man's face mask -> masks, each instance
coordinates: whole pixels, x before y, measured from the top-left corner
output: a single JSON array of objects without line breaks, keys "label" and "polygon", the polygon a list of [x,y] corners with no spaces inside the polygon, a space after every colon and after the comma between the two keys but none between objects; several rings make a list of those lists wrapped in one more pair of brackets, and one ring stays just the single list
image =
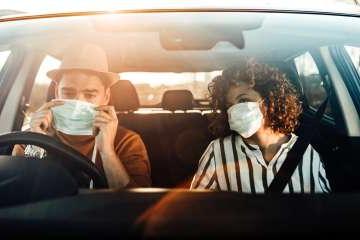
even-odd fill
[{"label": "man's face mask", "polygon": [[263,116],[258,102],[242,102],[244,103],[239,103],[232,106],[227,110],[230,129],[235,131],[239,133],[242,137],[247,138],[251,137],[254,134],[259,130],[262,124]]},{"label": "man's face mask", "polygon": [[96,111],[95,109],[95,105],[87,102],[76,100],[62,100],[65,104],[58,106],[56,106],[51,109],[52,111],[54,121],[53,123],[55,129],[66,134],[73,135],[93,135],[93,123]]}]

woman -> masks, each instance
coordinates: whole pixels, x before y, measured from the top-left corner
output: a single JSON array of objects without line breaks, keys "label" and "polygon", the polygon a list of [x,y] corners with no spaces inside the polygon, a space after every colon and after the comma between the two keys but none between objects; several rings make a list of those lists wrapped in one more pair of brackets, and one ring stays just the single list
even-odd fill
[{"label": "woman", "polygon": [[[278,70],[254,61],[244,61],[243,63],[223,71],[222,75],[214,79],[209,86],[212,104],[215,110],[221,109],[220,117],[209,127],[219,138],[211,142],[199,162],[198,170],[193,179],[190,189],[208,189],[226,191],[235,191],[247,193],[264,193],[267,189],[282,165],[289,151],[296,141],[298,137],[293,133],[299,123],[298,118],[302,111],[301,105],[297,93],[284,74]],[[312,193],[331,192],[323,164],[318,154],[310,144],[283,192],[288,193]]]}]

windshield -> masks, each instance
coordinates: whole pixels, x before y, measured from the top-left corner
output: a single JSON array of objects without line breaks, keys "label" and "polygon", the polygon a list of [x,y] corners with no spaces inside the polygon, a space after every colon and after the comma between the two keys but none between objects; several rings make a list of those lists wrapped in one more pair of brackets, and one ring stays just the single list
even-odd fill
[{"label": "windshield", "polygon": [[304,137],[307,143],[301,150],[295,166],[281,191],[287,194],[312,194],[359,190],[357,152],[360,133],[360,73],[360,17],[310,13],[191,11],[159,12],[132,12],[79,15],[7,21],[0,22],[0,138],[5,135],[4,146],[0,146],[0,158],[23,161],[29,157],[59,163],[68,174],[46,174],[61,179],[41,182],[52,184],[72,187],[65,195],[88,193],[96,192],[98,188],[122,189],[137,188],[180,188],[190,190],[232,191],[247,194],[266,194],[287,160],[291,149]]},{"label": "windshield", "polygon": [[[326,16],[308,15],[304,20],[302,15],[246,13],[239,14],[219,13],[165,13],[160,14],[133,14],[106,15],[90,17],[75,17],[44,20],[24,21],[20,23],[4,23],[1,27],[2,35],[0,41],[4,44],[14,41],[20,44],[43,52],[54,60],[44,60],[41,69],[38,73],[36,82],[39,86],[50,83],[44,72],[55,66],[53,62],[61,60],[63,50],[74,41],[89,41],[98,44],[105,49],[108,54],[110,67],[112,71],[119,74],[120,78],[129,80],[134,83],[140,97],[140,104],[144,106],[159,104],[163,93],[167,90],[174,89],[189,89],[197,100],[207,98],[207,84],[215,77],[220,74],[223,69],[234,64],[242,57],[254,57],[263,62],[276,65],[295,55],[299,55],[314,47],[328,46],[337,44],[353,46],[358,45],[357,19],[332,16]],[[297,63],[296,67],[315,69],[305,61]],[[316,26],[312,25],[313,20],[320,23]],[[330,29],[328,22],[332,23]],[[291,22],[286,22],[290,18]]]}]

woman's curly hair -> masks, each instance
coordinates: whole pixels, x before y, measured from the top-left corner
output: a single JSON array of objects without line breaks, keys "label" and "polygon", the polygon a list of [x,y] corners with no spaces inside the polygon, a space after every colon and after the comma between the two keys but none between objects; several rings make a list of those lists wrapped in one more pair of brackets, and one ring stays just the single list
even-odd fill
[{"label": "woman's curly hair", "polygon": [[289,134],[293,132],[299,124],[298,119],[302,109],[298,94],[284,73],[277,69],[269,66],[265,64],[261,64],[252,59],[242,60],[242,63],[231,67],[223,71],[222,75],[216,77],[209,83],[210,101],[214,111],[220,110],[221,112],[210,125],[210,130],[215,136],[222,137],[231,134],[228,122],[227,113],[227,108],[226,96],[231,86],[236,85],[242,82],[248,83],[255,82],[253,89],[259,93],[264,101],[263,102],[266,108],[266,113],[264,113],[265,122],[266,126],[270,127],[273,131],[285,134]]}]

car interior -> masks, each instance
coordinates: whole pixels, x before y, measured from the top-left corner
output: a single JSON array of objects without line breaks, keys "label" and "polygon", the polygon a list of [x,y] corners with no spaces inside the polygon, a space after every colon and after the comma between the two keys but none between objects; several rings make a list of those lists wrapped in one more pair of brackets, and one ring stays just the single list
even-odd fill
[{"label": "car interior", "polygon": [[[110,104],[113,105],[118,113],[119,124],[138,133],[144,141],[149,155],[152,172],[152,187],[167,188],[189,188],[191,180],[197,168],[198,161],[208,144],[216,138],[210,133],[209,126],[212,120],[217,116],[217,112],[207,111],[188,112],[195,109],[196,104],[192,94],[189,90],[169,90],[164,93],[162,98],[161,107],[163,111],[159,110],[154,113],[141,114],[136,112],[140,107],[139,99],[136,88],[130,81],[121,79],[111,88],[112,96]],[[344,177],[344,172],[340,172],[341,168],[345,171],[344,167],[337,161],[326,160],[335,158],[332,156],[338,156],[339,144],[345,144],[342,136],[343,134],[339,129],[334,127],[334,119],[325,116],[316,135],[312,140],[312,144],[316,149],[325,159],[327,166],[327,170],[334,191],[356,191],[357,184],[350,186],[340,177]],[[307,124],[312,124],[315,111],[304,104],[304,112],[301,117],[301,123],[295,134],[299,135],[308,130]],[[301,85],[296,77],[297,73],[291,71],[290,67],[276,65],[293,78],[291,80],[300,92],[301,90]],[[47,100],[54,99],[53,87],[50,85]],[[332,103],[336,107],[337,102],[332,99]]]},{"label": "car interior", "polygon": [[[13,67],[20,63],[26,77],[18,81],[19,95],[12,95],[11,82],[3,88],[10,90],[0,98],[7,97],[18,107],[11,108],[7,102],[2,107],[9,112],[16,113],[10,128],[15,132],[21,130],[36,74],[44,57],[49,55],[61,60],[63,51],[73,40],[96,43],[105,48],[109,56],[110,68],[115,72],[206,72],[220,70],[235,64],[240,57],[251,56],[284,72],[300,94],[304,110],[296,134],[300,136],[310,129],[317,109],[311,106],[304,83],[293,60],[302,54],[310,53],[319,71],[318,75],[326,96],[320,100],[329,100],[329,111],[322,118],[318,129],[312,129],[315,133],[311,143],[323,158],[331,188],[334,193],[355,193],[360,190],[359,171],[360,163],[356,156],[360,141],[356,134],[358,129],[349,123],[358,121],[349,115],[345,101],[353,95],[343,95],[337,79],[350,79],[351,69],[342,61],[335,63],[329,60],[329,56],[345,58],[344,44],[357,45],[356,33],[343,40],[344,30],[339,22],[331,20],[334,24],[332,33],[312,25],[313,20],[322,23],[329,22],[330,17],[318,18],[314,15],[305,20],[293,14],[291,23],[278,23],[290,16],[260,14],[250,19],[248,13],[230,15],[222,21],[215,22],[222,16],[201,18],[211,13],[166,14],[155,18],[149,14],[87,17],[89,18],[52,19],[49,23],[44,20],[23,23],[21,37],[11,25],[0,27],[0,32],[7,30],[6,34],[0,34],[0,41],[9,43],[15,33],[17,38],[12,48],[19,48],[14,57],[22,58],[21,62],[13,60]],[[212,203],[202,191],[193,195],[183,189],[188,189],[202,153],[211,141],[216,138],[210,131],[208,126],[218,113],[211,110],[206,100],[195,98],[192,92],[187,89],[168,90],[163,93],[161,102],[152,110],[142,112],[146,107],[140,103],[138,91],[135,84],[126,79],[120,79],[111,89],[111,104],[115,107],[120,125],[134,131],[140,135],[147,149],[151,166],[152,188],[159,190],[145,196],[140,195],[147,190],[137,189],[121,192],[110,189],[80,190],[67,171],[51,163],[41,164],[19,158],[16,166],[5,160],[17,158],[9,156],[12,147],[0,146],[0,177],[6,180],[19,173],[19,169],[28,168],[26,180],[36,175],[40,180],[33,181],[21,180],[18,185],[21,191],[5,188],[0,189],[1,193],[11,197],[0,201],[0,206],[16,206],[12,209],[0,209],[0,223],[11,228],[15,224],[25,229],[31,221],[36,231],[41,231],[40,226],[61,232],[67,228],[66,223],[70,218],[77,234],[86,227],[96,226],[85,234],[99,233],[108,230],[109,235],[132,231],[156,235],[160,232],[165,234],[177,232],[220,233],[225,232],[205,219],[231,216],[223,220],[230,225],[227,235],[238,233],[253,234],[257,222],[262,226],[265,234],[294,231],[298,223],[306,226],[304,233],[310,233],[312,225],[321,226],[322,215],[316,212],[321,204],[330,208],[332,202],[323,196],[301,196],[297,198],[260,196],[258,201],[250,201],[251,196],[238,196],[219,192]],[[36,186],[41,179],[40,171],[53,171],[47,186],[34,192],[28,186]],[[290,216],[288,211],[299,202],[306,203],[295,212],[301,217],[292,221],[288,228],[280,223]],[[50,84],[46,93],[46,101],[54,99],[54,85]],[[99,218],[86,225],[86,219],[94,214]],[[263,201],[269,201],[275,208],[267,209],[262,205]],[[244,223],[243,227],[229,230],[238,221]],[[194,226],[201,219],[209,225],[202,225],[195,230]],[[336,224],[327,219],[329,225],[321,231],[327,231]],[[274,217],[257,217],[260,210]],[[339,195],[333,198],[346,201],[351,197]],[[339,214],[336,206],[328,213],[332,216]],[[353,198],[348,204],[352,206],[356,204],[357,199]],[[192,22],[182,21],[188,17],[196,23],[191,27]],[[185,44],[178,44],[179,35],[183,38]],[[209,36],[206,30],[211,27],[215,28]],[[256,223],[246,222],[247,218],[255,219]],[[39,217],[34,220],[29,216],[33,213]],[[134,221],[138,222],[136,230],[132,229]],[[186,225],[176,225],[177,221],[186,222]],[[279,228],[275,232],[271,227],[277,224]],[[168,195],[165,189],[173,189],[172,193]],[[10,140],[0,138],[0,144]],[[43,205],[39,200],[51,200]],[[196,215],[196,219],[188,220],[192,214]],[[224,45],[215,45],[220,42],[228,42]],[[354,217],[360,210],[351,212]],[[118,22],[129,22],[124,26]],[[276,215],[276,211],[281,211],[282,215]],[[334,73],[335,65],[339,75]],[[306,29],[306,34],[298,30]],[[19,216],[10,221],[11,216]],[[22,217],[29,218],[27,223]],[[250,211],[257,209],[256,213]]]}]

